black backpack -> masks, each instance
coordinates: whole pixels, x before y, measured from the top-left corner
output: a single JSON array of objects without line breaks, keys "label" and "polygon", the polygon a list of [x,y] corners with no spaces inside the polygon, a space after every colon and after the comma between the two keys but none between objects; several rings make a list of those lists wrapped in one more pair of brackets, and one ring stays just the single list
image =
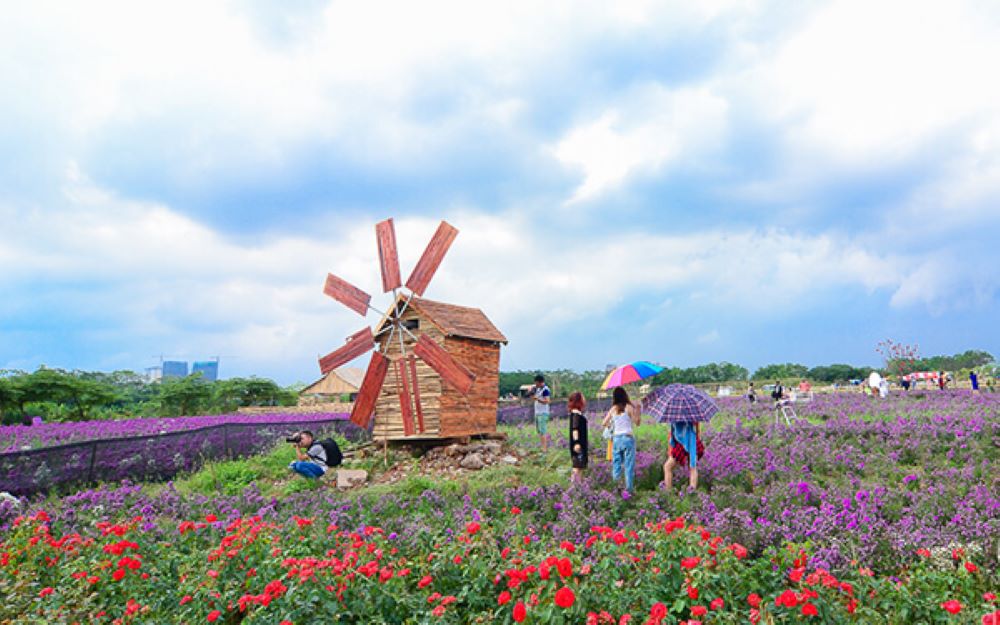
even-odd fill
[{"label": "black backpack", "polygon": [[317,442],[324,448],[326,455],[326,465],[329,467],[334,467],[342,465],[343,456],[338,444],[331,438],[327,438]]}]

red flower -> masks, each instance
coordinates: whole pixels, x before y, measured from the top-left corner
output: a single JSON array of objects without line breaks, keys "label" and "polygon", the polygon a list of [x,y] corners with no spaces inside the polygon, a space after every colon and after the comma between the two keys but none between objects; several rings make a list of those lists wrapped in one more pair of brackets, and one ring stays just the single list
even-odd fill
[{"label": "red flower", "polygon": [[575,546],[572,542],[568,541],[563,541],[560,545],[561,548],[571,553],[575,553]]},{"label": "red flower", "polygon": [[479,531],[481,527],[479,523],[475,522],[471,522],[466,525],[466,532],[470,535],[474,535]]},{"label": "red flower", "polygon": [[510,514],[514,515],[518,515],[521,514],[521,509],[518,507],[514,506],[510,508]]},{"label": "red flower", "polygon": [[956,600],[949,600],[942,603],[941,607],[951,614],[956,614],[960,612],[963,607],[961,603]]},{"label": "red flower", "polygon": [[217,516],[214,514],[209,514],[205,516],[205,521],[209,523],[213,523],[217,521]]},{"label": "red flower", "polygon": [[418,588],[424,588],[429,585],[433,582],[433,578],[429,575],[425,575],[418,583]]},{"label": "red flower", "polygon": [[511,592],[505,590],[498,596],[498,605],[504,605],[509,602],[512,598]]},{"label": "red flower", "polygon": [[512,617],[515,622],[520,623],[524,621],[526,617],[527,611],[525,605],[522,601],[518,601],[515,605],[512,612]]},{"label": "red flower", "polygon": [[220,610],[214,610],[207,615],[207,620],[210,622],[214,622],[220,618],[221,614]]},{"label": "red flower", "polygon": [[656,619],[662,619],[666,617],[667,613],[667,607],[662,602],[658,602],[653,604],[650,611],[650,617]]},{"label": "red flower", "polygon": [[992,602],[996,600],[997,596],[993,593],[992,592],[988,592],[983,594],[983,600],[988,602]]},{"label": "red flower", "polygon": [[184,605],[189,602],[193,600],[193,597],[190,595],[184,595],[186,596],[182,597],[179,603],[180,605]]},{"label": "red flower", "polygon": [[562,577],[570,577],[572,574],[572,564],[569,559],[565,558],[561,558],[557,563],[557,569],[559,573]]},{"label": "red flower", "polygon": [[112,577],[115,581],[119,581],[124,578],[126,573],[124,569],[118,569],[113,572]]},{"label": "red flower", "polygon": [[1000,610],[989,614],[984,614],[981,621],[982,625],[1000,625]]},{"label": "red flower", "polygon": [[697,587],[687,587],[687,593],[690,599],[694,600],[698,599],[699,591]]},{"label": "red flower", "polygon": [[805,616],[814,616],[818,615],[818,608],[813,604],[808,602],[803,604],[801,608],[801,613]]},{"label": "red flower", "polygon": [[751,593],[747,598],[749,605],[754,608],[758,608],[760,605],[762,599],[759,595],[755,593]]},{"label": "red flower", "polygon": [[796,583],[800,581],[802,577],[804,572],[804,567],[799,567],[801,568],[796,568],[790,571],[789,576],[791,581]]},{"label": "red flower", "polygon": [[735,542],[732,546],[732,550],[734,554],[738,559],[742,559],[746,558],[748,554],[748,550],[743,546]]},{"label": "red flower", "polygon": [[45,587],[39,591],[38,596],[41,598],[50,595],[54,593],[54,589],[51,587]]},{"label": "red flower", "polygon": [[575,594],[572,589],[564,586],[555,592],[555,601],[556,605],[562,608],[569,608],[575,603]]},{"label": "red flower", "polygon": [[785,590],[780,596],[776,598],[775,603],[777,606],[781,606],[789,608],[793,608],[799,603],[796,594],[790,590]]},{"label": "red flower", "polygon": [[707,613],[708,609],[704,606],[700,605],[696,605],[691,608],[691,615],[695,617],[699,617],[703,616]]},{"label": "red flower", "polygon": [[978,569],[978,568],[974,563],[970,562],[965,562],[964,566],[966,570],[970,573],[976,573]]},{"label": "red flower", "polygon": [[928,558],[932,555],[931,554],[929,550],[925,548],[921,548],[916,551],[916,554],[922,557]]},{"label": "red flower", "polygon": [[724,608],[724,601],[721,597],[715,599],[710,602],[710,608],[713,610],[718,610]]},{"label": "red flower", "polygon": [[696,557],[688,557],[681,560],[681,567],[688,569],[692,569],[696,567],[700,563],[701,559],[695,556]]}]

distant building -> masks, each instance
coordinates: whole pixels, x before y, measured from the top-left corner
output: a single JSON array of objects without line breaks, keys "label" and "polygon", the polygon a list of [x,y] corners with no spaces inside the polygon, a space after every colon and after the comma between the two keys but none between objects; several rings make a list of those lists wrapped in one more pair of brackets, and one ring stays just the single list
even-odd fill
[{"label": "distant building", "polygon": [[188,363],[185,361],[163,361],[162,366],[162,379],[181,378],[188,376]]},{"label": "distant building", "polygon": [[148,382],[160,382],[163,376],[163,372],[162,367],[158,366],[150,367],[145,369],[146,377]]},{"label": "distant building", "polygon": [[197,361],[193,363],[192,374],[201,373],[203,380],[210,382],[215,382],[218,378],[218,372],[219,362],[215,360],[213,361]]},{"label": "distant building", "polygon": [[344,396],[349,396],[350,401],[354,401],[359,390],[364,377],[364,371],[356,368],[343,367],[334,370],[300,391],[300,405],[306,405],[319,402],[330,402],[335,401]]}]

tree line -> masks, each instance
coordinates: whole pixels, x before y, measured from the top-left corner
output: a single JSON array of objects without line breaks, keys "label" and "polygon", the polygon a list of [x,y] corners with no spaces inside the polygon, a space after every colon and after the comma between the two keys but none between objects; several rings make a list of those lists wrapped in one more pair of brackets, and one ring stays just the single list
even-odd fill
[{"label": "tree line", "polygon": [[204,380],[200,374],[151,382],[143,375],[130,371],[103,372],[69,371],[42,367],[31,373],[7,370],[0,371],[0,422],[7,424],[30,422],[32,417],[39,416],[48,421],[62,421],[149,416],[175,416],[232,412],[241,407],[254,406],[288,406],[297,404],[297,388],[283,388],[271,380],[256,377],[227,379],[211,382]]},{"label": "tree line", "polygon": [[[764,365],[751,374],[747,368],[729,362],[711,363],[688,368],[670,367],[644,382],[656,386],[673,383],[708,384],[754,381],[767,382],[778,380],[785,382],[806,379],[816,383],[845,383],[867,377],[873,369],[882,373],[899,371],[898,363],[888,361],[885,367],[857,366],[846,364],[833,364],[810,367],[799,363],[779,363]],[[562,397],[573,391],[579,391],[592,398],[599,390],[608,372],[599,370],[580,372],[564,370],[528,371],[523,370],[500,372],[500,396],[517,395],[521,386],[532,383],[535,375],[541,373],[556,396]],[[915,371],[943,371],[967,373],[971,369],[993,370],[994,357],[988,352],[980,350],[970,350],[951,356],[941,355],[907,361],[904,373]]]}]

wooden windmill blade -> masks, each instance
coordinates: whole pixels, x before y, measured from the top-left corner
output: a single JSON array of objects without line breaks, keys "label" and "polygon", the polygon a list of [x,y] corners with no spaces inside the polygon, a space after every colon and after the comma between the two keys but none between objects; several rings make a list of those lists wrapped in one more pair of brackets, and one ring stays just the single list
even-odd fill
[{"label": "wooden windmill blade", "polygon": [[328,274],[324,288],[324,293],[365,317],[371,300],[371,295],[353,285],[345,280],[332,274]]},{"label": "wooden windmill blade", "polygon": [[401,286],[400,270],[393,219],[390,218],[376,224],[376,236],[380,262],[380,266],[384,292],[393,291]]},{"label": "wooden windmill blade", "polygon": [[408,279],[405,286],[418,295],[422,296],[448,250],[458,234],[458,230],[446,222],[442,221]]},{"label": "wooden windmill blade", "polygon": [[413,351],[418,356],[441,376],[445,380],[463,394],[468,394],[476,378],[474,374],[456,360],[446,351],[427,335],[422,334],[414,345]]},{"label": "wooden windmill blade", "polygon": [[366,327],[347,338],[345,345],[319,359],[320,370],[324,375],[369,351],[375,347],[374,338],[370,327]]},{"label": "wooden windmill blade", "polygon": [[405,358],[396,361],[397,388],[404,431],[404,435],[409,436],[413,435],[414,431],[412,413],[412,406],[409,382],[407,375],[407,365]]},{"label": "wooden windmill blade", "polygon": [[352,423],[364,429],[368,429],[380,393],[389,369],[389,360],[379,352],[375,351],[373,354],[352,410],[350,419]]}]

